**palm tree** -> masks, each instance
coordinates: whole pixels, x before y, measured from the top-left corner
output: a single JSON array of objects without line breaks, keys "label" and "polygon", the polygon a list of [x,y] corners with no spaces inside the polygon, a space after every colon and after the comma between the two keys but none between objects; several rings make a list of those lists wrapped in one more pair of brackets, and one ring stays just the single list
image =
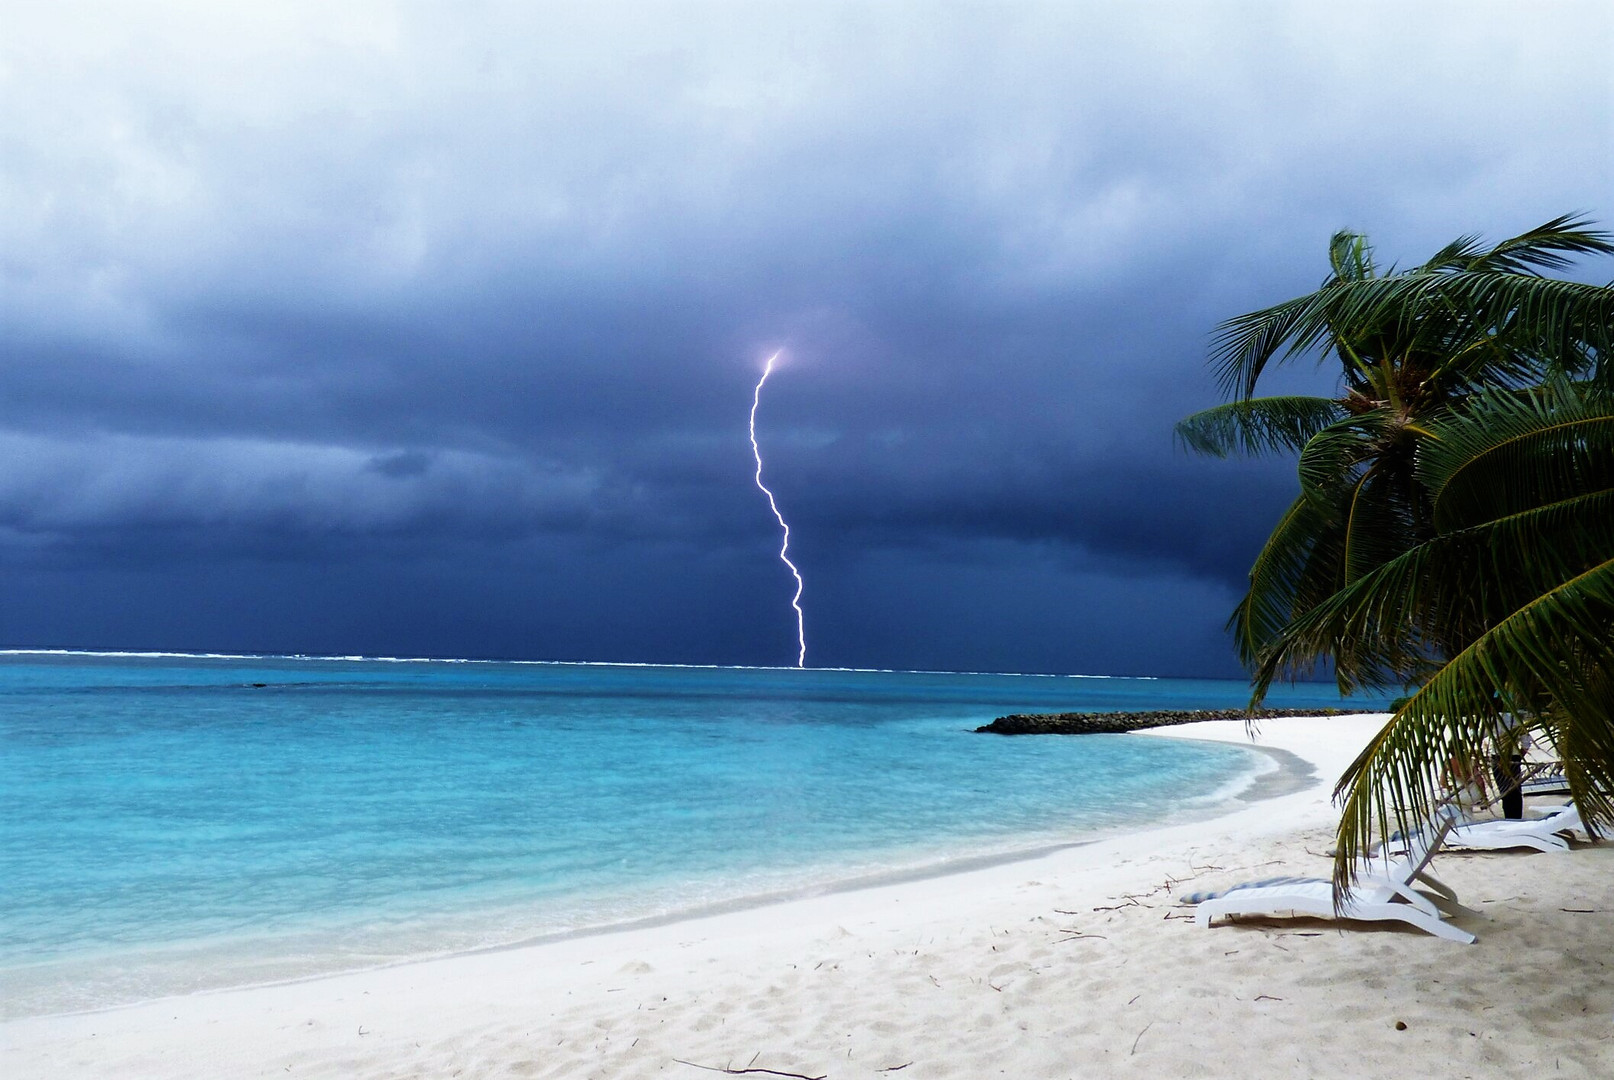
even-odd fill
[{"label": "palm tree", "polygon": [[[1487,249],[1473,236],[1460,237],[1417,268],[1379,270],[1365,236],[1341,231],[1329,244],[1330,275],[1316,292],[1222,323],[1211,356],[1222,386],[1236,400],[1182,420],[1176,434],[1187,447],[1208,454],[1297,452],[1301,493],[1277,525],[1252,567],[1248,591],[1230,620],[1240,658],[1257,668],[1284,627],[1346,585],[1434,535],[1429,498],[1414,470],[1418,447],[1432,423],[1480,386],[1524,388],[1558,372],[1614,385],[1614,289],[1545,277],[1542,271],[1567,269],[1577,255],[1614,253],[1614,236],[1590,230],[1583,218],[1564,216]],[[1315,353],[1338,360],[1341,383],[1336,397],[1255,397],[1255,388],[1268,366]],[[1419,681],[1484,628],[1463,618],[1436,631],[1417,653],[1397,659],[1406,682]],[[1351,656],[1319,653],[1349,678]]]},{"label": "palm tree", "polygon": [[1431,675],[1348,769],[1334,792],[1343,802],[1335,879],[1347,885],[1355,858],[1370,841],[1428,819],[1445,770],[1454,764],[1469,771],[1485,759],[1485,750],[1515,736],[1514,725],[1546,735],[1560,752],[1573,796],[1589,826],[1614,824],[1614,394],[1561,378],[1531,391],[1481,390],[1429,427],[1415,466],[1432,509],[1433,536],[1359,577],[1282,629],[1255,673],[1257,697],[1283,672],[1320,654],[1351,656],[1340,686],[1376,685],[1408,668],[1407,659],[1450,637],[1450,624],[1483,627]]},{"label": "palm tree", "polygon": [[[1335,879],[1345,886],[1355,857],[1373,836],[1411,827],[1430,811],[1444,767],[1473,765],[1517,720],[1550,736],[1564,757],[1572,790],[1589,824],[1614,820],[1614,565],[1614,289],[1544,277],[1582,254],[1614,254],[1614,241],[1577,218],[1563,217],[1486,250],[1475,237],[1459,238],[1418,268],[1380,272],[1364,237],[1341,232],[1330,245],[1331,275],[1315,293],[1223,323],[1212,358],[1231,403],[1185,419],[1176,431],[1188,447],[1211,454],[1297,452],[1301,492],[1258,555],[1247,592],[1230,621],[1259,702],[1273,681],[1330,664],[1343,693],[1362,686],[1421,685],[1340,781],[1336,794],[1344,800]],[[1340,363],[1339,394],[1333,398],[1253,396],[1267,366],[1319,351]]]}]

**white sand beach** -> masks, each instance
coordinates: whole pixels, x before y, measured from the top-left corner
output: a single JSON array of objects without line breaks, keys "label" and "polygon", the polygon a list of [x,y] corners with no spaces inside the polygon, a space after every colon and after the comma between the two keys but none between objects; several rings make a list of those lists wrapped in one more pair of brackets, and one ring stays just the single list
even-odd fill
[{"label": "white sand beach", "polygon": [[[290,984],[169,999],[98,1013],[23,1019],[0,1025],[0,1074],[11,1080],[38,1077],[704,1077],[715,1068],[818,1077],[1614,1077],[1614,844],[1582,845],[1566,856],[1516,852],[1439,855],[1435,869],[1481,917],[1459,920],[1480,939],[1465,947],[1392,925],[1337,925],[1315,920],[1252,920],[1202,931],[1175,898],[1182,892],[1284,873],[1326,875],[1334,814],[1327,799],[1332,780],[1377,727],[1379,717],[1267,720],[1257,742],[1301,757],[1316,769],[1317,783],[1213,820],[1112,838],[1027,861],[625,931]],[[1239,723],[1179,726],[1155,737],[1244,740]]]}]

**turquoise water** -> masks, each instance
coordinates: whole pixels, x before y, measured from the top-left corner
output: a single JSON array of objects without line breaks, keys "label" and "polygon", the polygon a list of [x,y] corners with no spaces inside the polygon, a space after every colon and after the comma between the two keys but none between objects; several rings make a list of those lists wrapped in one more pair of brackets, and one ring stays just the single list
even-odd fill
[{"label": "turquoise water", "polygon": [[[964,857],[1035,848],[1175,815],[1213,812],[1267,760],[1246,748],[1118,736],[1004,739],[968,731],[1002,712],[1240,705],[1248,691],[1232,682],[906,673],[263,658],[0,654],[0,1008],[10,1015],[100,1006],[186,991],[294,977],[507,943],[774,894],[825,888],[873,874],[927,870]],[[1338,705],[1329,687],[1290,689],[1282,705]]]}]

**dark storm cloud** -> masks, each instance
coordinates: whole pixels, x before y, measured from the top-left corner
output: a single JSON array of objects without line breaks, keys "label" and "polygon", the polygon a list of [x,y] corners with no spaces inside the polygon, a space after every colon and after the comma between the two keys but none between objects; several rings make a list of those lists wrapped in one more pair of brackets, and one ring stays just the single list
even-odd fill
[{"label": "dark storm cloud", "polygon": [[[1352,9],[1280,4],[1086,11],[1070,5],[824,7],[805,13],[755,5],[241,7],[154,4],[27,13],[4,58],[27,107],[6,110],[0,305],[0,585],[12,598],[0,634],[14,644],[147,644],[728,661],[777,658],[775,537],[751,481],[744,422],[761,356],[787,348],[760,417],[770,470],[809,572],[821,660],[915,665],[1224,670],[1216,632],[1254,550],[1293,486],[1286,464],[1191,461],[1171,446],[1171,423],[1216,399],[1202,356],[1218,319],[1301,292],[1321,278],[1327,234],[1344,225],[1371,230],[1389,258],[1413,259],[1460,232],[1518,230],[1569,208],[1610,212],[1609,12],[1598,4]],[[173,608],[135,641],[154,589]],[[979,636],[937,628],[975,610]],[[1304,368],[1288,384],[1328,386]],[[220,604],[257,613],[232,624]]]}]

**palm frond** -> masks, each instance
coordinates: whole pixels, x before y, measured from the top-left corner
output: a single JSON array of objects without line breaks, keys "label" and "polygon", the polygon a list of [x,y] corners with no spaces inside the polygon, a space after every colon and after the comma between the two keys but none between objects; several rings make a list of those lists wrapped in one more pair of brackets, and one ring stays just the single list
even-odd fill
[{"label": "palm frond", "polygon": [[1357,484],[1359,477],[1359,466],[1373,458],[1376,445],[1385,437],[1391,417],[1387,410],[1379,409],[1345,417],[1317,431],[1302,448],[1298,463],[1298,474],[1303,491],[1317,494]]},{"label": "palm frond", "polygon": [[1338,587],[1339,543],[1337,530],[1331,527],[1335,514],[1321,501],[1302,495],[1289,507],[1259,553],[1250,571],[1248,590],[1228,621],[1240,660],[1252,667],[1299,611],[1332,594]]},{"label": "palm frond", "polygon": [[1489,251],[1472,259],[1466,268],[1525,274],[1546,270],[1564,270],[1574,265],[1574,257],[1595,254],[1614,254],[1614,234],[1589,229],[1590,218],[1582,214],[1566,214],[1555,218],[1534,229],[1499,243]]},{"label": "palm frond", "polygon": [[[1465,270],[1446,273],[1409,273],[1330,283],[1313,293],[1223,322],[1214,338],[1210,361],[1222,387],[1231,396],[1249,397],[1268,363],[1315,350],[1321,344],[1344,340],[1393,339],[1400,353],[1424,350],[1436,355],[1449,355],[1454,341],[1462,345],[1486,344],[1486,351],[1467,350],[1478,360],[1506,361],[1520,374],[1535,371],[1543,375],[1558,371],[1608,380],[1605,370],[1614,347],[1614,288],[1495,270]],[[1467,371],[1470,380],[1483,372]]]},{"label": "palm frond", "polygon": [[1614,803],[1608,793],[1614,780],[1614,696],[1609,693],[1614,672],[1614,559],[1610,559],[1544,593],[1493,627],[1451,660],[1399,710],[1346,771],[1334,793],[1344,801],[1334,872],[1337,889],[1351,885],[1357,861],[1375,838],[1414,828],[1432,814],[1446,766],[1480,763],[1488,739],[1494,740],[1505,729],[1504,713],[1535,718],[1537,703],[1545,701],[1554,735],[1574,765],[1569,777],[1572,794],[1589,825],[1614,823]]},{"label": "palm frond", "polygon": [[1432,273],[1454,269],[1470,269],[1474,259],[1482,253],[1480,246],[1482,238],[1477,234],[1464,234],[1438,251],[1417,270],[1422,273]]},{"label": "palm frond", "polygon": [[1398,477],[1383,469],[1381,460],[1369,468],[1352,491],[1344,532],[1345,547],[1342,568],[1342,583],[1349,584],[1413,547],[1421,538],[1418,524]]},{"label": "palm frond", "polygon": [[1247,398],[1253,395],[1255,386],[1266,366],[1281,349],[1285,357],[1303,353],[1330,337],[1327,322],[1318,317],[1316,293],[1228,320],[1219,326],[1212,342],[1210,361],[1219,385],[1227,397]]},{"label": "palm frond", "polygon": [[1359,280],[1375,276],[1377,272],[1373,257],[1373,249],[1365,235],[1348,231],[1339,231],[1334,234],[1329,244],[1329,259],[1332,273],[1331,280]]},{"label": "palm frond", "polygon": [[1408,674],[1428,671],[1431,653],[1440,645],[1458,649],[1531,599],[1614,554],[1614,490],[1601,490],[1515,514],[1458,532],[1437,536],[1390,559],[1297,615],[1267,638],[1267,645],[1253,669],[1258,701],[1275,681],[1307,672],[1324,660],[1332,662],[1342,691],[1405,684]]},{"label": "palm frond", "polygon": [[1554,502],[1577,494],[1614,487],[1614,402],[1587,393],[1561,379],[1532,393],[1502,393],[1491,389],[1473,395],[1465,409],[1433,426],[1434,437],[1420,456],[1417,472],[1431,493],[1435,526],[1446,532],[1511,514],[1529,506]]},{"label": "palm frond", "polygon": [[1216,457],[1237,453],[1251,456],[1281,451],[1298,452],[1318,431],[1344,416],[1343,407],[1330,399],[1306,396],[1284,396],[1239,400],[1196,413],[1177,424],[1175,430],[1176,439],[1189,450]]}]

